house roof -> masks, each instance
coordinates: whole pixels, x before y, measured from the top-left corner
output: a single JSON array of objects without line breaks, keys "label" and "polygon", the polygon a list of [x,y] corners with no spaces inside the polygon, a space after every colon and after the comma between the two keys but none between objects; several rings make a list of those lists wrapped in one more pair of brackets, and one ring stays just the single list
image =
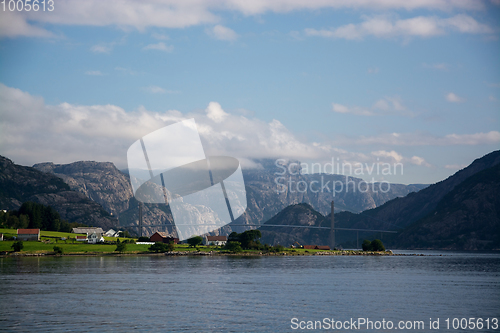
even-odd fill
[{"label": "house roof", "polygon": [[168,234],[169,233],[163,232],[155,232],[155,234],[157,234],[164,238],[174,238]]},{"label": "house roof", "polygon": [[227,236],[207,236],[207,241],[227,241]]},{"label": "house roof", "polygon": [[102,228],[92,227],[75,227],[77,228],[73,228],[72,231],[73,233],[84,234],[90,234],[94,232],[99,234],[103,234],[104,232]]},{"label": "house roof", "polygon": [[27,235],[32,235],[37,234],[37,236],[40,232],[40,229],[17,229],[17,233],[18,235],[22,234]]},{"label": "house roof", "polygon": [[330,247],[328,246],[318,245],[320,246],[316,245],[304,245],[304,249],[315,249],[326,250],[330,250]]},{"label": "house roof", "polygon": [[76,236],[76,239],[85,239],[88,237],[84,236]]}]

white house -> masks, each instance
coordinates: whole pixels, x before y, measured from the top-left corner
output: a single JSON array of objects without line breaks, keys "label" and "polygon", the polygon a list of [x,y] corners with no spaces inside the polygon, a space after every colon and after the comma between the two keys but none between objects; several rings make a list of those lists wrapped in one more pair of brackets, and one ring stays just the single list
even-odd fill
[{"label": "white house", "polygon": [[204,239],[204,245],[208,245],[225,246],[227,242],[227,236],[205,236]]},{"label": "white house", "polygon": [[104,242],[104,239],[101,234],[99,234],[95,232],[93,232],[93,233],[89,235],[88,233],[87,238],[89,244],[94,244]]}]

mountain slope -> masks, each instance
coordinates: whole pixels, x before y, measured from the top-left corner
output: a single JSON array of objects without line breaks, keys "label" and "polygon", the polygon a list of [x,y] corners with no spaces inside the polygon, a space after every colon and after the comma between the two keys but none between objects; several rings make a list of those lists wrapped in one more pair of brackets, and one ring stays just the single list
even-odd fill
[{"label": "mountain slope", "polygon": [[495,151],[480,158],[475,160],[472,164],[456,173],[445,180],[432,185],[416,193],[411,193],[403,198],[397,198],[387,202],[379,207],[365,211],[361,214],[354,214],[346,212],[336,214],[336,223],[339,227],[354,228],[367,228],[387,230],[400,230],[425,217],[436,208],[439,202],[458,185],[470,177],[484,170],[492,167],[500,163],[500,151]]},{"label": "mountain slope", "polygon": [[71,190],[67,184],[60,178],[37,170],[33,168],[17,165],[7,158],[0,156],[0,201],[1,209],[17,209],[21,206],[23,202],[32,201],[51,206],[58,211],[62,218],[71,222],[75,222],[107,228],[115,226],[117,221],[110,216],[100,205],[89,199],[84,195]]},{"label": "mountain slope", "polygon": [[500,195],[500,164],[480,172],[468,178],[443,197],[434,210],[426,216],[399,233],[392,243],[394,247],[415,248],[431,248],[452,249],[471,250],[500,248]]},{"label": "mountain slope", "polygon": [[[285,246],[289,246],[298,241],[301,245],[308,244],[328,245],[328,238],[329,230],[324,229],[308,228],[308,226],[329,226],[323,215],[316,211],[308,204],[298,204],[287,207],[272,218],[259,228],[262,234],[261,243],[273,245],[280,244]],[[272,227],[267,225],[293,225],[302,226],[297,228],[291,227]]]}]

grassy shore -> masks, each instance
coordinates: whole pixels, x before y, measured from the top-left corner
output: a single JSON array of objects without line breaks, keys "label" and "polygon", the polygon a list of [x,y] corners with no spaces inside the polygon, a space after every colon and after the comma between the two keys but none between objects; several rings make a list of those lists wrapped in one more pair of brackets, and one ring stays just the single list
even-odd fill
[{"label": "grassy shore", "polygon": [[[12,245],[15,241],[7,240],[0,242],[0,252],[7,253],[6,255],[54,255],[54,246],[60,247],[63,251],[63,255],[96,255],[149,254],[153,253],[147,250],[151,245],[135,244],[126,244],[126,250],[122,253],[116,252],[116,244],[89,244],[72,240],[77,234],[46,231],[41,231],[41,241],[24,241],[22,251],[15,253],[12,250]],[[390,255],[390,252],[374,253],[368,253],[360,251],[331,251],[293,248],[286,248],[277,253],[258,250],[245,250],[237,255],[329,255],[365,255],[369,254],[386,255]],[[186,244],[177,244],[172,254],[175,255],[204,254],[221,255],[234,255],[220,247],[214,246],[200,246],[196,248],[190,247]],[[16,235],[16,229],[0,229],[0,233],[4,233],[4,238],[9,238]],[[106,240],[112,241],[116,241],[118,238],[105,237]],[[120,238],[120,242],[126,240],[125,238]],[[66,240],[61,240],[61,238],[66,238]]]}]

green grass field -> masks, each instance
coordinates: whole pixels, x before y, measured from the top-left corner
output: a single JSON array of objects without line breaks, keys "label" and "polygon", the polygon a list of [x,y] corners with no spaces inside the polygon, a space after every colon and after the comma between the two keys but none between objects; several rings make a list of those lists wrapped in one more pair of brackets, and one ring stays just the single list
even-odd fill
[{"label": "green grass field", "polygon": [[[64,254],[82,254],[111,253],[115,252],[116,245],[112,244],[89,244],[68,240],[75,237],[78,234],[48,231],[41,231],[41,241],[27,241],[23,242],[24,247],[21,253],[27,253],[31,254],[40,253],[53,253],[53,247],[58,246],[62,248]],[[187,251],[191,252],[200,251],[204,252],[217,251],[221,251],[225,252],[221,248],[213,246],[200,246],[196,248],[190,247],[186,244],[177,244],[174,251]],[[282,252],[293,255],[310,255],[319,252],[323,252],[323,250],[308,250],[297,248],[298,249],[285,248]],[[127,244],[125,253],[143,253],[148,252],[149,245],[131,244]],[[4,233],[4,239],[18,235],[16,229],[6,229],[0,228],[0,233]],[[0,251],[12,251],[11,247],[14,241],[4,241],[0,243]],[[255,254],[263,251],[255,250],[244,250],[241,254]],[[111,237],[104,237],[106,240],[115,241],[118,239]],[[64,236],[67,240],[65,241],[61,240]],[[126,238],[120,238],[121,242]]]}]

